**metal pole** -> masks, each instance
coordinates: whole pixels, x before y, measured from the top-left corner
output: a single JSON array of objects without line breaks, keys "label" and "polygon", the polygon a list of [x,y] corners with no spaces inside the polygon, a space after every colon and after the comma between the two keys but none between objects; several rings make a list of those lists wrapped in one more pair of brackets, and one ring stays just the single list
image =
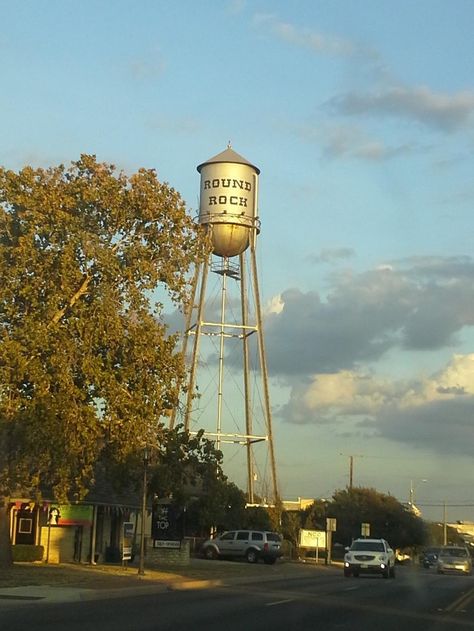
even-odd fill
[{"label": "metal pole", "polygon": [[95,556],[96,545],[97,523],[97,516],[98,508],[95,504],[93,507],[93,520],[92,524],[91,543],[91,555],[90,562],[92,565],[96,565]]},{"label": "metal pole", "polygon": [[49,512],[48,526],[47,545],[47,550],[45,563],[49,563],[50,544],[51,524],[51,515]]},{"label": "metal pole", "polygon": [[[223,393],[224,361],[225,322],[226,308],[227,272],[225,268],[224,270],[222,275],[221,304],[220,338],[219,352],[218,387],[218,405],[217,409],[216,438],[216,448],[220,450],[220,440],[222,428],[222,415]],[[224,258],[224,268],[228,267],[228,259]]]},{"label": "metal pole", "polygon": [[330,529],[327,533],[327,565],[331,565],[332,561],[332,532]]},{"label": "metal pole", "polygon": [[353,487],[353,460],[354,458],[351,454],[350,459],[350,468],[349,483],[349,487],[351,491]]},{"label": "metal pole", "polygon": [[[245,414],[246,430],[247,436],[251,436],[253,428],[252,423],[250,400],[249,367],[248,333],[246,327],[248,323],[248,308],[247,285],[245,259],[243,252],[240,257],[241,291],[241,305],[243,348],[244,391],[245,395]],[[246,444],[247,456],[248,500],[250,504],[254,504],[254,484],[253,461],[252,446],[251,439],[247,438]]]},{"label": "metal pole", "polygon": [[447,510],[446,501],[444,501],[443,504],[443,545],[447,545]]},{"label": "metal pole", "polygon": [[277,480],[275,454],[274,449],[271,411],[268,382],[268,373],[266,361],[260,300],[256,256],[256,230],[253,230],[250,235],[250,252],[256,310],[257,327],[259,353],[262,375],[264,398],[269,444],[269,448],[270,462],[273,481],[273,491],[275,504],[279,501],[279,496]]},{"label": "metal pole", "polygon": [[199,347],[202,325],[202,317],[205,299],[205,293],[209,267],[209,261],[210,257],[209,256],[203,264],[202,273],[201,284],[196,326],[191,364],[189,385],[188,387],[186,408],[185,412],[184,429],[189,432],[191,409],[194,394],[196,377],[196,372],[199,353]]},{"label": "metal pole", "polygon": [[145,575],[144,567],[145,545],[145,518],[146,510],[147,488],[147,472],[148,456],[147,451],[145,448],[144,457],[143,484],[142,495],[141,525],[140,546],[140,553],[138,575]]},{"label": "metal pole", "polygon": [[[201,267],[199,263],[196,267],[192,284],[190,300],[185,309],[185,329],[182,344],[182,352],[183,362],[186,362],[187,346],[193,310],[195,306],[195,301],[199,276]],[[169,429],[174,429],[178,407],[178,403],[177,401],[172,410],[171,417],[170,415]]]}]

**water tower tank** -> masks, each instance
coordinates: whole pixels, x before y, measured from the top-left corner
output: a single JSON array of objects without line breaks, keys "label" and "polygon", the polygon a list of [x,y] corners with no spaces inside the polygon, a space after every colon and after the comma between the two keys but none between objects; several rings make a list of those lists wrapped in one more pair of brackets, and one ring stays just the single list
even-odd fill
[{"label": "water tower tank", "polygon": [[256,228],[259,232],[259,223],[257,215],[257,198],[259,169],[237,153],[229,146],[226,150],[198,166],[197,169],[201,176],[199,223],[208,226],[211,230],[213,249],[214,254],[223,257],[232,257],[241,254],[248,247],[250,231]]}]

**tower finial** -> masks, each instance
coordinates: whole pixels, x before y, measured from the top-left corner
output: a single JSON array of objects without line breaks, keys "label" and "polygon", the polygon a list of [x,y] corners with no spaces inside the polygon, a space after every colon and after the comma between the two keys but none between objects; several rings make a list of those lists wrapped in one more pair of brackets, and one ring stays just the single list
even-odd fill
[{"label": "tower finial", "polygon": [[231,147],[231,140],[229,140],[227,146],[228,149],[232,148]]}]

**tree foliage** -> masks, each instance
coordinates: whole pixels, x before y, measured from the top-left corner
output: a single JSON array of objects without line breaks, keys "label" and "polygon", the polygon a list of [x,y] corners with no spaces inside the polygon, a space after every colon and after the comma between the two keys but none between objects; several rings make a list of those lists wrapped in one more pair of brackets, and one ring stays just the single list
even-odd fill
[{"label": "tree foliage", "polygon": [[177,502],[184,505],[190,502],[191,498],[200,496],[211,491],[212,487],[219,481],[225,479],[222,469],[223,453],[215,448],[215,443],[205,438],[203,429],[193,436],[180,425],[173,429],[164,429],[161,444],[152,456],[149,492],[159,498],[171,497]]},{"label": "tree foliage", "polygon": [[245,528],[246,499],[243,491],[224,477],[214,479],[206,488],[204,493],[198,497],[190,505],[188,511],[189,523],[194,524],[196,534],[200,536],[207,536],[212,528],[221,531],[238,528]]},{"label": "tree foliage", "polygon": [[422,545],[425,541],[427,536],[425,524],[421,519],[408,510],[393,496],[377,492],[375,489],[355,487],[355,488],[336,491],[326,509],[327,516],[336,518],[337,524],[336,541],[345,545],[349,545],[353,539],[361,536],[361,523],[370,523],[370,536],[378,538],[385,538],[393,548],[402,548],[410,546]]},{"label": "tree foliage", "polygon": [[145,445],[159,445],[161,416],[176,400],[183,383],[184,367],[175,336],[169,335],[161,317],[165,300],[180,305],[188,295],[188,269],[207,254],[208,244],[192,221],[179,194],[167,184],[159,183],[155,171],[142,169],[130,176],[116,171],[113,165],[98,163],[93,156],[84,155],[67,169],[62,165],[46,169],[25,168],[18,173],[0,168],[0,384],[0,490],[5,496],[16,489],[52,488],[58,499],[81,497],[88,486],[97,460],[106,449],[109,458],[121,461]]}]

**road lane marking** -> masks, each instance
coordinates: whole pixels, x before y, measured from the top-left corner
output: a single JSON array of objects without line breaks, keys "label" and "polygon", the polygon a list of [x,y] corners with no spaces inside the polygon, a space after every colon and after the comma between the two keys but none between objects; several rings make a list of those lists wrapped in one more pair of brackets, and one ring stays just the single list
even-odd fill
[{"label": "road lane marking", "polygon": [[474,588],[471,588],[469,591],[463,594],[451,604],[445,608],[445,611],[460,611],[462,607],[468,604],[474,597]]},{"label": "road lane marking", "polygon": [[282,600],[276,601],[270,603],[266,603],[267,608],[268,607],[286,603],[291,602],[292,602],[296,599],[286,599]]}]

